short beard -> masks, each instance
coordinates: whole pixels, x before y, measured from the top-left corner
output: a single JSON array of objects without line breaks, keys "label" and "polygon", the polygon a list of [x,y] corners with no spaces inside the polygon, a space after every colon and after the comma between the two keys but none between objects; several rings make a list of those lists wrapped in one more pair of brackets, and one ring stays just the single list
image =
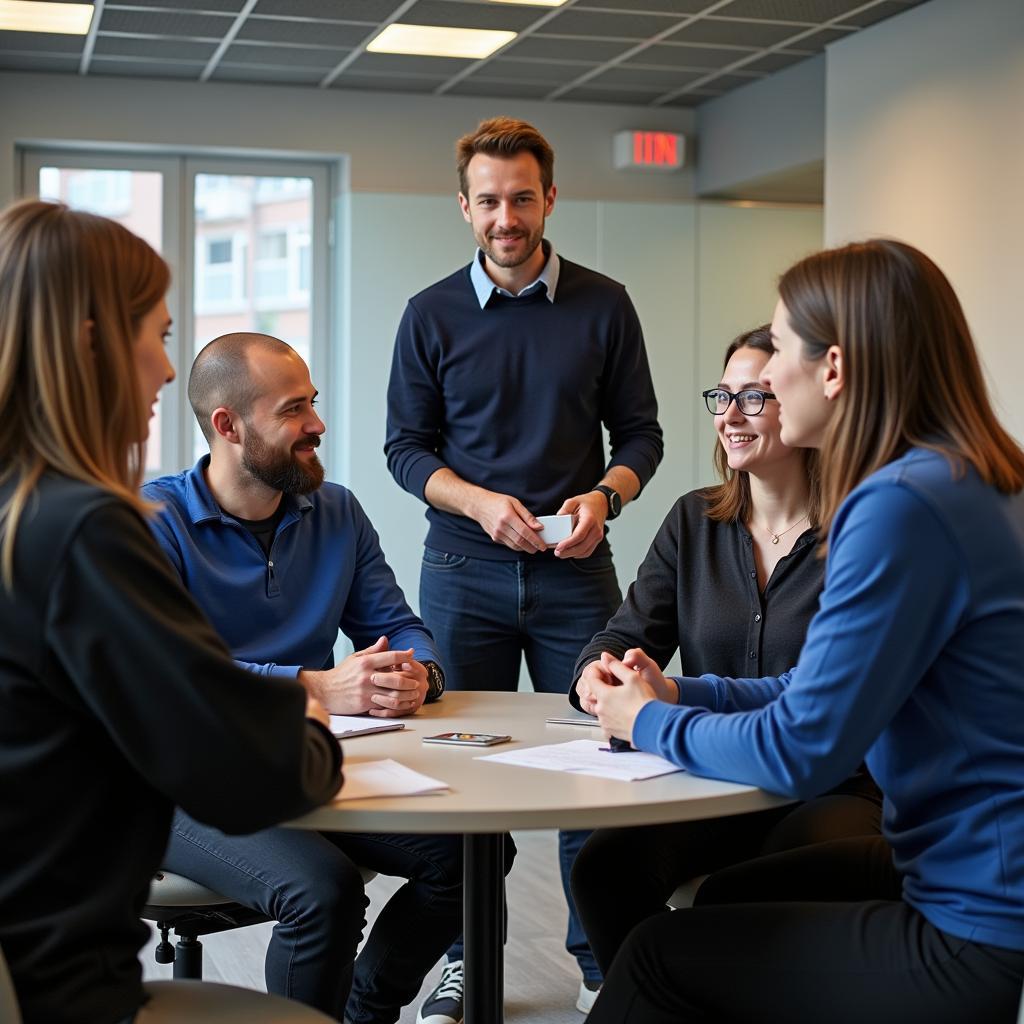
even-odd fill
[{"label": "short beard", "polygon": [[[301,463],[291,451],[284,453],[275,453],[264,441],[258,433],[250,429],[246,433],[243,443],[241,465],[253,478],[269,488],[287,495],[305,495],[317,490],[323,483],[325,474],[324,467],[315,454],[308,464]],[[315,446],[319,446],[319,438],[314,436],[306,439]]]},{"label": "short beard", "polygon": [[478,240],[480,247],[488,259],[496,266],[509,269],[522,265],[530,260],[537,249],[542,243],[546,222],[542,221],[541,225],[533,235],[527,236],[527,243],[525,254],[521,257],[504,257],[499,255],[496,247],[492,246],[490,237],[484,236]]}]

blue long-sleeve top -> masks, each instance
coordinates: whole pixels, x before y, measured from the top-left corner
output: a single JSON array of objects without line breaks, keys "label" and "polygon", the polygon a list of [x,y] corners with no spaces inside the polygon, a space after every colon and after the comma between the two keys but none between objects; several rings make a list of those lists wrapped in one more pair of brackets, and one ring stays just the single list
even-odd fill
[{"label": "blue long-sleeve top", "polygon": [[[397,483],[422,501],[429,476],[445,466],[470,483],[518,498],[533,515],[555,514],[565,499],[590,490],[607,470],[601,425],[607,426],[611,451],[608,466],[624,465],[634,471],[643,486],[651,478],[664,452],[656,399],[639,321],[623,285],[561,257],[553,302],[543,286],[517,298],[494,292],[482,308],[468,266],[410,299],[397,333],[388,392],[387,464]],[[427,544],[445,551],[496,560],[517,559],[525,556],[491,540],[479,524],[468,518],[429,507]],[[595,553],[608,554],[604,541]]]},{"label": "blue long-sleeve top", "polygon": [[191,469],[144,485],[143,497],[162,506],[150,521],[153,532],[185,586],[203,609],[239,664],[262,675],[296,677],[301,669],[331,668],[339,628],[360,650],[386,634],[391,649],[414,649],[416,660],[442,662],[431,634],[408,605],[379,544],[378,536],[354,495],[345,487],[327,482],[309,496],[283,497],[286,506],[267,557],[253,534],[217,505],[203,475],[210,456],[205,456]]},{"label": "blue long-sleeve top", "polygon": [[649,702],[637,716],[632,739],[639,748],[660,753],[696,774],[754,784],[778,793],[806,798],[830,788],[864,759],[884,794],[883,830],[903,878],[904,898],[938,928],[968,940],[1024,950],[1024,495],[1005,496],[937,453],[915,449],[868,477],[845,500],[831,525],[825,587],[796,668],[776,678],[738,679],[707,675],[679,680],[681,705]]}]

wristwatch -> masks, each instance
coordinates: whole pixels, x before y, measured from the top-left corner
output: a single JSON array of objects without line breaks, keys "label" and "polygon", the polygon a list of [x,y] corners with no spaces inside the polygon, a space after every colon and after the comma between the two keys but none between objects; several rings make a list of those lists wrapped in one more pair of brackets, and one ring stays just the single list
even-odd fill
[{"label": "wristwatch", "polygon": [[610,521],[618,517],[622,509],[621,498],[618,492],[606,485],[597,485],[591,490],[603,493],[607,500],[608,510],[606,519]]},{"label": "wristwatch", "polygon": [[437,663],[433,661],[427,661],[423,663],[427,671],[428,679],[428,689],[425,702],[431,702],[435,701],[443,694],[445,687],[445,679],[443,671]]}]

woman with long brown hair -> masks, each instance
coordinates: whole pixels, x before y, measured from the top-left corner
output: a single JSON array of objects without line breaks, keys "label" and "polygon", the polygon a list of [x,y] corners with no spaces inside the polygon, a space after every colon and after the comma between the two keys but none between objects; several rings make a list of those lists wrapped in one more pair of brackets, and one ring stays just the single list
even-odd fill
[{"label": "woman with long brown hair", "polygon": [[239,668],[172,573],[144,522],[149,507],[137,497],[148,423],[161,386],[174,376],[163,345],[170,323],[164,298],[170,280],[167,266],[148,245],[115,222],[50,203],[28,200],[0,212],[0,836],[0,940],[27,1024],[88,1021],[97,1024],[131,1021],[146,1000],[137,953],[148,933],[138,916],[167,842],[173,805],[229,832],[252,831],[304,812],[330,796],[340,785],[340,753],[321,709],[307,703],[302,688],[280,680],[258,680]]},{"label": "woman with long brown hair", "polygon": [[[1024,965],[1024,454],[994,416],[964,314],[948,281],[931,260],[907,244],[878,239],[821,253],[798,263],[783,276],[772,331],[776,350],[761,380],[778,397],[784,442],[820,448],[822,459],[822,528],[827,536],[826,584],[797,666],[777,678],[746,679],[708,675],[669,681],[643,656],[633,659],[639,672],[606,655],[605,668],[621,685],[595,684],[596,711],[606,730],[699,774],[754,784],[782,794],[806,798],[829,787],[863,757],[884,794],[883,838],[845,839],[775,855],[744,866],[746,890],[719,886],[727,905],[706,905],[648,921],[634,929],[618,955],[591,1018],[592,1024],[771,1019],[792,1022],[935,1024],[1014,1019]],[[671,686],[676,705],[653,698]]]},{"label": "woman with long brown hair", "polygon": [[[678,649],[683,668],[693,676],[710,669],[724,674],[761,675],[782,673],[797,660],[823,584],[823,564],[817,556],[820,489],[817,450],[788,447],[781,442],[778,401],[758,383],[773,350],[769,324],[737,336],[726,350],[720,381],[700,396],[714,418],[716,433],[714,460],[720,483],[683,495],[669,511],[619,610],[579,655],[570,701],[592,713],[591,679],[609,680],[599,658],[605,652],[620,658],[637,649],[663,668]],[[847,835],[879,834],[881,796],[867,773],[859,769],[828,792],[803,804],[740,816],[630,828],[601,829],[590,835],[573,868],[573,895],[592,950],[606,973],[626,935],[640,921],[667,910],[666,902],[681,883],[761,855]]]}]

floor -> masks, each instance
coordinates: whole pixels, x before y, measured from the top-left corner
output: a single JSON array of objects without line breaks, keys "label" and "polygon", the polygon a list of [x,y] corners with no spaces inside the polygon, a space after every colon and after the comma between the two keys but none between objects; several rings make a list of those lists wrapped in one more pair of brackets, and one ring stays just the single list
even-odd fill
[{"label": "floor", "polygon": [[[583,1024],[584,1018],[574,1005],[580,979],[575,962],[564,949],[566,909],[558,875],[556,832],[516,832],[515,837],[519,852],[507,886],[510,911],[509,940],[505,954],[505,1017],[507,1024]],[[263,958],[272,925],[268,923],[204,938],[204,979],[265,990],[263,978]],[[378,877],[368,886],[372,916],[400,884],[400,880]],[[171,977],[171,966],[156,965],[153,959],[154,936],[141,954],[146,978]],[[403,1011],[399,1024],[414,1024],[419,1000]],[[422,994],[431,991],[440,973],[440,965],[427,977]]]}]

